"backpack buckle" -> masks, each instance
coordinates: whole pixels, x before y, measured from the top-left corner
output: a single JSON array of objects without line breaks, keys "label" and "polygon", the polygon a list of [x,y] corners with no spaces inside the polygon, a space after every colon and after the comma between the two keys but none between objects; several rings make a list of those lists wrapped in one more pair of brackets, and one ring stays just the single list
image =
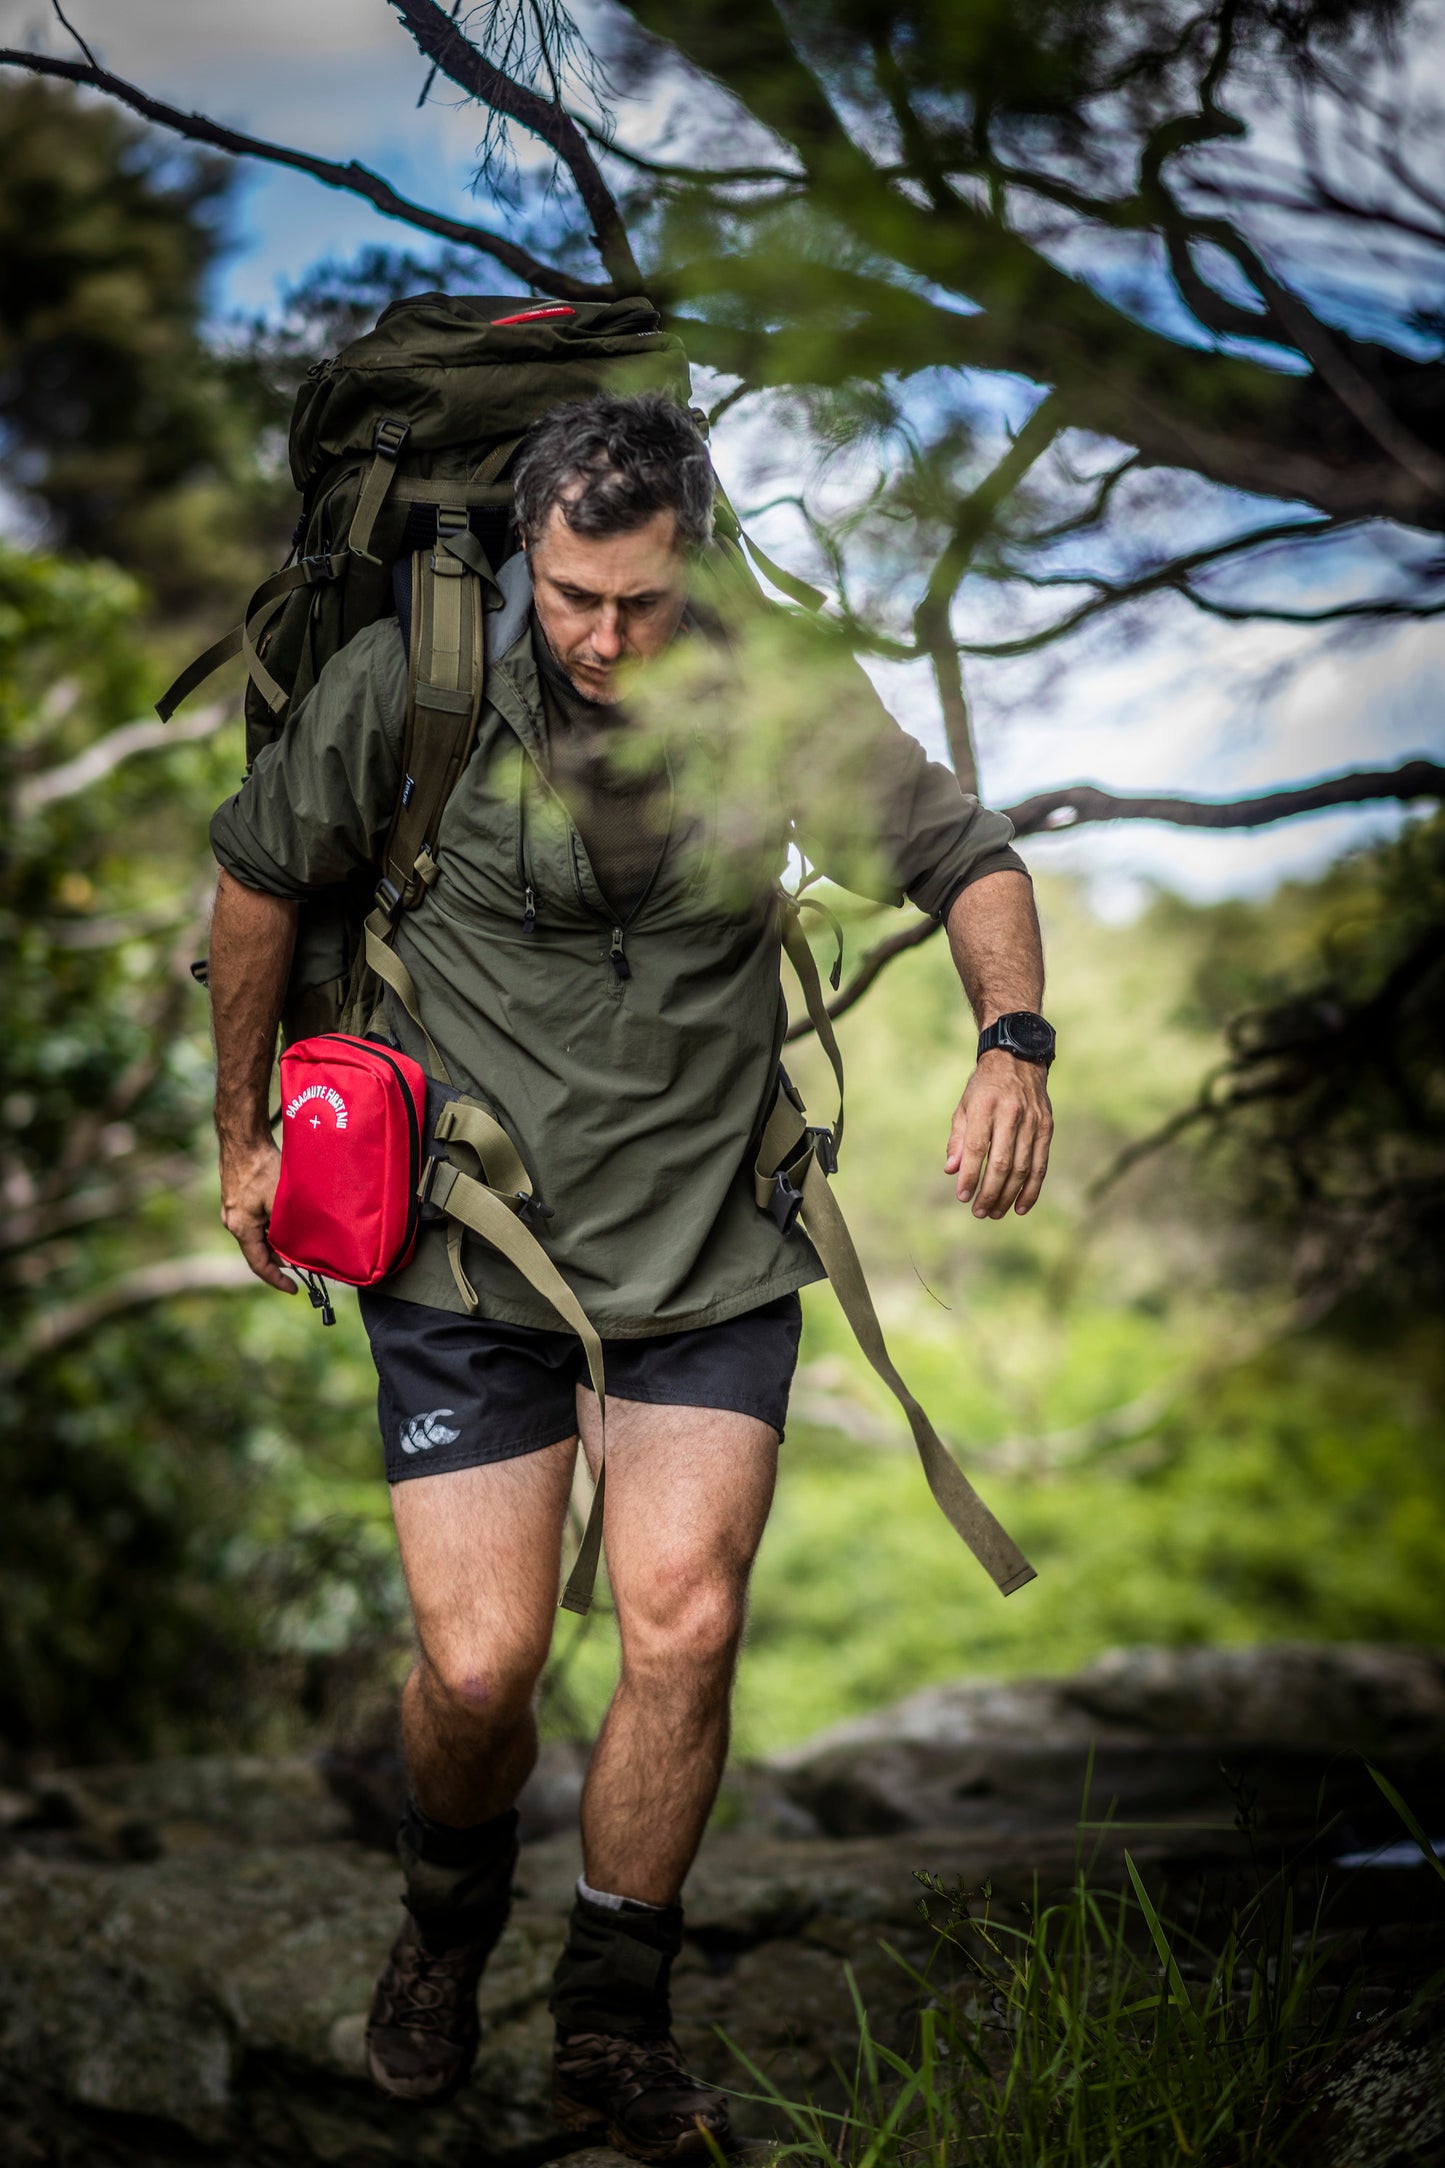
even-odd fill
[{"label": "backpack buckle", "polygon": [[555,1216],[555,1209],[534,1194],[522,1192],[518,1194],[517,1216],[523,1223],[536,1231],[540,1231],[545,1222]]},{"label": "backpack buckle", "polygon": [[393,462],[399,455],[410,432],[410,425],[392,417],[383,417],[376,423],[373,434],[373,450],[375,454]]},{"label": "backpack buckle", "polygon": [[402,893],[389,878],[384,877],[379,881],[374,898],[374,905],[383,915],[389,925],[394,924],[402,908],[403,900]]},{"label": "backpack buckle", "polygon": [[807,1134],[813,1142],[814,1157],[824,1174],[830,1176],[836,1173],[838,1168],[838,1152],[833,1132],[829,1127],[808,1127]]},{"label": "backpack buckle", "polygon": [[299,560],[299,565],[307,585],[322,584],[338,578],[338,572],[332,556],[324,553],[306,555]]},{"label": "backpack buckle", "polygon": [[438,505],[436,509],[436,537],[430,564],[432,574],[458,578],[464,577],[466,568],[460,558],[448,552],[446,546],[449,541],[470,532],[469,514],[465,506]]},{"label": "backpack buckle", "polygon": [[774,1176],[774,1187],[767,1208],[782,1235],[790,1233],[803,1202],[802,1192],[793,1182],[786,1170],[779,1169]]}]

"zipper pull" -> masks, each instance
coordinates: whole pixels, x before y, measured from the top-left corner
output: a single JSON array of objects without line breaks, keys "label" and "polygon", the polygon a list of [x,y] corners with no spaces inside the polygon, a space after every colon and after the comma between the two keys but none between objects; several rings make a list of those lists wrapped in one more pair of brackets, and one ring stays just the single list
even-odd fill
[{"label": "zipper pull", "polygon": [[527,885],[525,889],[525,905],[522,924],[524,934],[529,935],[534,934],[537,921],[534,892],[531,886]]},{"label": "zipper pull", "polygon": [[625,953],[623,939],[623,929],[619,926],[615,926],[612,933],[611,946],[608,959],[613,973],[614,983],[620,984],[629,980],[632,975],[631,968]]},{"label": "zipper pull", "polygon": [[337,1320],[325,1282],[321,1275],[305,1268],[303,1274],[312,1307],[321,1311],[321,1319],[323,1327],[333,1326]]}]

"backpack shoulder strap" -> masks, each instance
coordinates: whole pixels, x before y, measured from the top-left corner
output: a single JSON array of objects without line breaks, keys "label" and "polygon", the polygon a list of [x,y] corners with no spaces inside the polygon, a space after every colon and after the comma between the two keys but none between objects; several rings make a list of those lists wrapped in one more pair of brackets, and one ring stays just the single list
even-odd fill
[{"label": "backpack shoulder strap", "polygon": [[468,529],[466,505],[439,509],[437,542],[411,559],[408,700],[402,755],[402,784],[381,856],[377,901],[389,918],[418,904],[434,871],[433,853],[445,805],[473,747],[482,698],[486,655],[485,612],[502,599],[484,555]]}]

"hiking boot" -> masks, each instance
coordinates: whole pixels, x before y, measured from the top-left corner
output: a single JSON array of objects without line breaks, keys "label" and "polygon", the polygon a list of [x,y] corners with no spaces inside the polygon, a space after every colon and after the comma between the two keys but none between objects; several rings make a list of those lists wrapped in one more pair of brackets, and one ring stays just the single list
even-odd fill
[{"label": "hiking boot", "polygon": [[553,2109],[563,2127],[576,2130],[605,2126],[608,2141],[615,2149],[645,2163],[694,2159],[709,2153],[704,2131],[723,2149],[732,2141],[725,2097],[685,2072],[670,2033],[640,2037],[559,2029],[554,2063]]},{"label": "hiking boot", "polygon": [[416,1919],[407,1911],[373,1998],[365,2034],[368,2066],[376,2086],[393,2097],[415,2101],[438,2102],[455,2092],[468,2077],[479,2045],[478,1984],[497,1936],[438,1948],[429,1945]]}]

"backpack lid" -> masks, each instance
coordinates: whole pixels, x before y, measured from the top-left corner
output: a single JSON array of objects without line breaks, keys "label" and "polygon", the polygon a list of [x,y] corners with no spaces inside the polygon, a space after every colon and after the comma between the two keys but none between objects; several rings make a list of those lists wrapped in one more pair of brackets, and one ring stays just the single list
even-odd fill
[{"label": "backpack lid", "polygon": [[689,371],[681,341],[663,330],[654,306],[642,296],[603,302],[560,302],[516,296],[461,296],[432,292],[391,303],[374,328],[316,367],[298,392],[288,442],[295,485],[304,492],[338,457],[371,455],[377,422],[384,416],[407,424],[406,454],[481,449],[525,430],[549,408],[598,394],[662,388],[686,405],[690,395]]}]

